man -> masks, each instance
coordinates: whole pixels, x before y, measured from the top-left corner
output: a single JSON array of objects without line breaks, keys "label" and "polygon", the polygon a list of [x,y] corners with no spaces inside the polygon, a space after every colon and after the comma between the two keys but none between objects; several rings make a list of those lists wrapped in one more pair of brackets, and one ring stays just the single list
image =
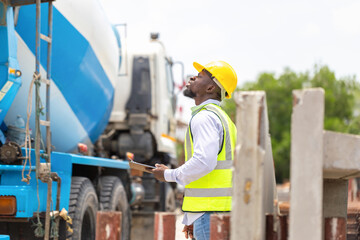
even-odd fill
[{"label": "man", "polygon": [[233,68],[225,62],[221,61],[215,61],[203,66],[195,62],[193,62],[195,69],[199,72],[198,76],[192,77],[186,86],[185,95],[194,99],[196,106],[192,108],[192,115],[186,135],[185,142],[185,163],[177,169],[169,169],[164,165],[160,164],[156,164],[156,169],[152,170],[156,179],[161,181],[174,182],[185,186],[185,194],[182,208],[185,213],[183,222],[185,225],[184,230],[186,238],[195,236],[196,240],[208,240],[210,236],[210,215],[215,212],[227,212],[231,210],[232,188],[232,165],[234,157],[234,151],[236,140],[236,128],[234,124],[225,112],[219,107],[221,100],[225,97],[229,99],[237,84],[237,77]]}]

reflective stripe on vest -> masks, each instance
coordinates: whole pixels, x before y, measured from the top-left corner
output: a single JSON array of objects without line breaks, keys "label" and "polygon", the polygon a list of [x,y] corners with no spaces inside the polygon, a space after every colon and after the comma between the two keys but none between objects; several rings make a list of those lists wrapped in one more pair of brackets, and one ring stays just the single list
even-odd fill
[{"label": "reflective stripe on vest", "polygon": [[[235,146],[236,136],[236,129],[234,124],[223,110],[219,107],[213,104],[207,104],[199,112],[203,110],[211,111],[217,115],[221,121],[224,130],[222,148],[217,158],[217,165],[213,171],[199,179],[185,186],[185,193],[183,205],[183,211],[197,212],[208,211],[231,211],[232,189],[232,169],[234,154],[233,150]],[[185,151],[185,161],[189,160],[192,156],[194,151],[193,146],[193,142],[190,125],[189,126],[186,132],[184,147]]]},{"label": "reflective stripe on vest", "polygon": [[230,197],[232,196],[232,188],[216,188],[216,190],[215,192],[213,188],[186,188],[185,191],[185,195],[188,197]]},{"label": "reflective stripe on vest", "polygon": [[211,104],[205,106],[206,109],[214,112],[219,116],[222,123],[225,129],[224,139],[225,141],[223,147],[225,144],[225,160],[229,160],[231,161],[233,159],[232,154],[231,142],[230,138],[230,134],[229,125],[227,120],[220,111],[223,111]]}]

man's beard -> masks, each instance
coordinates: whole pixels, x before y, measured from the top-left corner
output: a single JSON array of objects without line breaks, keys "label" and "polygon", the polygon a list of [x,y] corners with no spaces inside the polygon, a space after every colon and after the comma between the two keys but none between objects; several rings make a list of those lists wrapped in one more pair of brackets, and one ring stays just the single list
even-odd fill
[{"label": "man's beard", "polygon": [[194,98],[196,96],[195,93],[193,93],[190,89],[186,88],[183,92],[183,95],[190,98]]}]

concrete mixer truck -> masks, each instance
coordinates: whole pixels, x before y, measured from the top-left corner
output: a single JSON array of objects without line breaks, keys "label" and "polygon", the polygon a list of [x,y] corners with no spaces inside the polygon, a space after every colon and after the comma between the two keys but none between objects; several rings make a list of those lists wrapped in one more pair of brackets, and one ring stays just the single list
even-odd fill
[{"label": "concrete mixer truck", "polygon": [[[98,0],[63,0],[54,2],[34,0],[0,0],[0,234],[9,235],[11,239],[68,239],[95,239],[96,211],[122,211],[121,239],[130,239],[131,210],[136,211],[173,210],[175,205],[173,192],[174,186],[159,183],[151,175],[130,171],[126,156],[126,152],[134,152],[135,161],[149,164],[162,163],[176,166],[175,155],[174,122],[175,101],[172,74],[172,61],[166,54],[163,46],[154,35],[145,48],[122,49],[118,32],[108,21]],[[124,69],[124,73],[119,72],[120,67]]]}]

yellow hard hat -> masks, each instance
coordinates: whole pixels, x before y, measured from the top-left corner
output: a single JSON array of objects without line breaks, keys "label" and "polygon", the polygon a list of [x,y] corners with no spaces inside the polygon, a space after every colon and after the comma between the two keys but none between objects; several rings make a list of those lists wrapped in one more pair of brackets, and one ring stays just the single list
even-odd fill
[{"label": "yellow hard hat", "polygon": [[204,69],[211,73],[213,77],[215,77],[220,83],[225,90],[227,94],[226,93],[226,98],[231,98],[231,95],[235,89],[237,85],[237,76],[235,70],[227,63],[223,61],[212,61],[204,66],[194,61],[193,65],[198,72],[200,72],[204,70]]}]

